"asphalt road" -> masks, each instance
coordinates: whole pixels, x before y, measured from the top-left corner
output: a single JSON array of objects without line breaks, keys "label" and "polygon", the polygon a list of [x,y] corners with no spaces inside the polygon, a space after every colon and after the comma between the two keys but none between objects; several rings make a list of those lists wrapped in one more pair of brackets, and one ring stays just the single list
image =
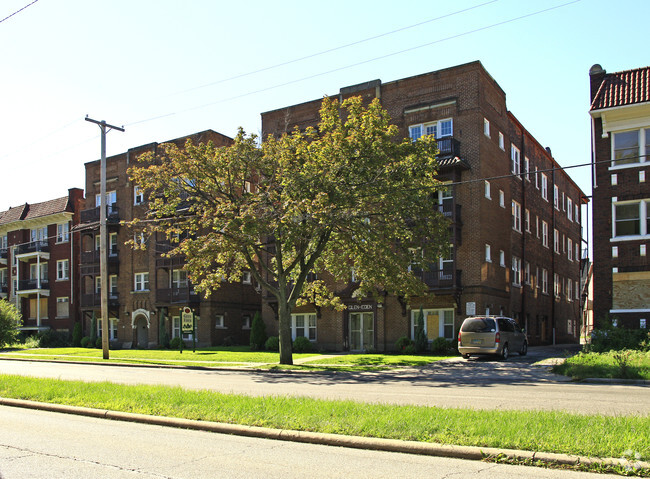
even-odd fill
[{"label": "asphalt road", "polygon": [[[92,478],[125,479],[278,478],[400,478],[445,477],[500,479],[530,478],[535,479],[594,479],[594,474],[462,460],[277,441],[114,421],[55,413],[0,406],[0,479],[83,479]],[[620,476],[598,475],[598,478],[612,478]]]},{"label": "asphalt road", "polygon": [[0,359],[0,373],[92,381],[107,381],[129,384],[153,384],[176,385],[189,389],[205,389],[228,393],[238,393],[250,395],[282,395],[305,396],[329,399],[347,399],[368,402],[488,409],[557,410],[588,414],[625,415],[650,415],[649,390],[648,386],[575,383],[549,372],[547,367],[534,366],[533,363],[549,354],[538,350],[523,358],[514,357],[506,362],[455,358],[422,368],[386,372],[342,373],[307,373],[222,370],[189,370],[41,362],[29,362]]}]

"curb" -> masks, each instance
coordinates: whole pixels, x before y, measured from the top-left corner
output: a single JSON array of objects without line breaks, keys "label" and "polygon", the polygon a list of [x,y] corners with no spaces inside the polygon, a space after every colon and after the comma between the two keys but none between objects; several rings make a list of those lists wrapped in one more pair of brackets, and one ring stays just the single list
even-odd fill
[{"label": "curb", "polygon": [[[574,466],[582,465],[629,466],[631,462],[626,459],[606,458],[595,458],[573,455],[471,446],[463,446],[385,439],[290,430],[274,429],[270,428],[157,416],[39,402],[0,397],[0,405],[90,417],[153,425],[259,438],[323,445],[392,452],[472,460],[483,460],[488,457],[541,462],[547,464],[556,464]],[[650,469],[650,462],[635,462],[633,467]]]},{"label": "curb", "polygon": [[579,380],[579,382],[599,384],[609,384],[632,385],[650,385],[650,380],[642,379],[630,379],[608,378],[586,378]]}]

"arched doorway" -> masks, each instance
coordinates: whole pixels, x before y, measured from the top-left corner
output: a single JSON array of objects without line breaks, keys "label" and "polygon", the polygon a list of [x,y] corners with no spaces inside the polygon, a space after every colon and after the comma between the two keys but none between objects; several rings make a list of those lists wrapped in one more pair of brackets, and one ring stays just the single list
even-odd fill
[{"label": "arched doorway", "polygon": [[140,348],[147,348],[149,343],[149,330],[150,326],[149,311],[140,309],[138,309],[132,313],[132,327],[134,331],[134,339],[135,347]]}]

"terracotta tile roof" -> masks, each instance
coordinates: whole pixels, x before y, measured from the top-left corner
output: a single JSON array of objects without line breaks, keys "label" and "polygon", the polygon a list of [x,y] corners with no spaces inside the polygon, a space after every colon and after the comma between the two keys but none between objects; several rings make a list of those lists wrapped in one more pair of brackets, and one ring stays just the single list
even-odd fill
[{"label": "terracotta tile roof", "polygon": [[68,196],[39,203],[31,204],[31,205],[27,203],[18,207],[13,207],[3,212],[0,212],[0,225],[22,220],[27,220],[46,216],[62,212],[69,211],[68,204]]},{"label": "terracotta tile roof", "polygon": [[591,106],[591,110],[595,110],[634,104],[646,102],[650,102],[650,67],[642,67],[642,68],[612,73],[606,75],[595,96]]},{"label": "terracotta tile roof", "polygon": [[10,207],[8,210],[0,212],[0,225],[10,223],[21,220],[26,212],[28,205],[26,204],[16,207]]}]

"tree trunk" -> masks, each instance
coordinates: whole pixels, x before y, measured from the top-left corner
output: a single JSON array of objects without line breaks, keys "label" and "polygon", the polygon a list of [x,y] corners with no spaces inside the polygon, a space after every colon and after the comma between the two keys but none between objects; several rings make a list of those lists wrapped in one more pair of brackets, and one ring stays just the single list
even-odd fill
[{"label": "tree trunk", "polygon": [[291,365],[293,364],[292,355],[291,324],[291,317],[290,310],[287,304],[280,301],[278,306],[279,326],[279,340],[280,364]]}]

